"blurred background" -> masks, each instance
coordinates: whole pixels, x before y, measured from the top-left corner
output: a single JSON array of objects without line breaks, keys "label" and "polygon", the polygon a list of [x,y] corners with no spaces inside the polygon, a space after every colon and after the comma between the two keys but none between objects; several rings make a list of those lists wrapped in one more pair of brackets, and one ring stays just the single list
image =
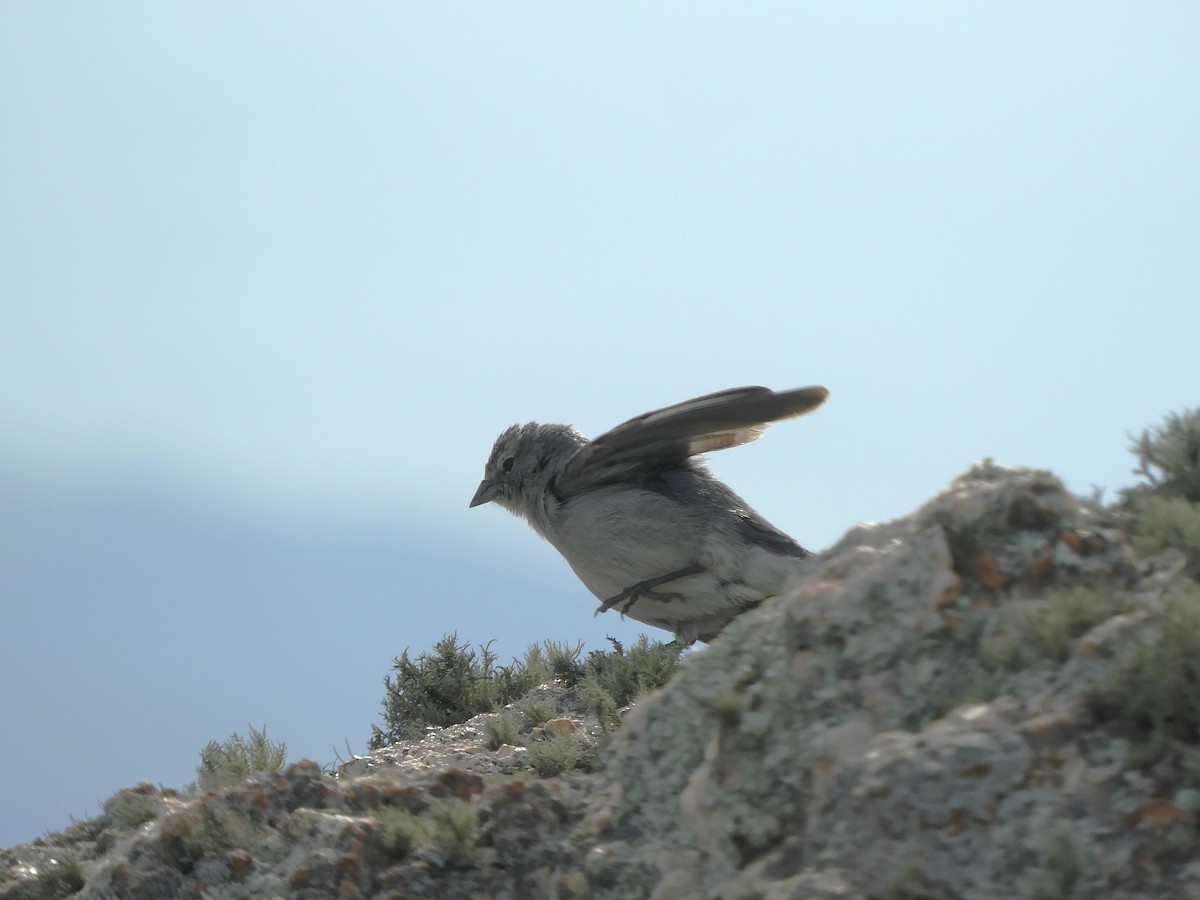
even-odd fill
[{"label": "blurred background", "polygon": [[1200,400],[1200,78],[1200,8],[1193,4],[505,4],[44,2],[0,5],[0,845],[10,845],[92,814],[114,790],[144,780],[181,787],[192,780],[203,744],[255,726],[322,764],[366,747],[392,658],[452,632],[510,658],[540,639],[631,640],[641,628],[605,614],[548,544],[498,507],[466,508],[496,434],[514,421],[568,421],[592,436],[641,411],[733,385],[830,386],[828,406],[711,461],[714,470],[779,527],[819,551],[856,523],[906,515],[979,458],[1054,469],[1078,493],[1132,483],[1128,435]]}]

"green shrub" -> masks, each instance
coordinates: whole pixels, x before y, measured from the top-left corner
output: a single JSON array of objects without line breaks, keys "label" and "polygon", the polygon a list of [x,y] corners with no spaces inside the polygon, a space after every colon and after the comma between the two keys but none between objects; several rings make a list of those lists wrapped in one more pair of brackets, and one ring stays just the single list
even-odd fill
[{"label": "green shrub", "polygon": [[557,775],[577,768],[590,769],[595,763],[595,743],[591,738],[580,732],[569,734],[551,734],[540,740],[531,742],[528,746],[529,759],[534,768],[542,775]]},{"label": "green shrub", "polygon": [[1137,552],[1144,557],[1159,553],[1169,548],[1177,548],[1185,554],[1187,576],[1200,581],[1200,408],[1167,416],[1161,427],[1148,429],[1133,441],[1131,449],[1139,462],[1134,472],[1142,477],[1142,482],[1121,492],[1121,500],[1109,511],[1112,521],[1129,535]]},{"label": "green shrub", "polygon": [[613,651],[591,651],[584,662],[584,674],[580,681],[580,698],[584,711],[595,715],[608,725],[615,717],[616,711],[644,695],[665,685],[676,670],[683,647],[675,643],[663,643],[649,638],[643,634],[629,650],[612,638]]},{"label": "green shrub", "polygon": [[76,857],[70,853],[59,853],[42,860],[37,866],[37,873],[32,882],[34,894],[39,900],[60,900],[75,894],[82,890],[86,882],[81,865]]},{"label": "green shrub", "polygon": [[[441,727],[461,723],[476,715],[514,703],[527,728],[552,718],[558,712],[546,701],[527,696],[534,687],[556,680],[568,687],[577,687],[588,711],[615,715],[615,710],[666,682],[675,669],[682,648],[641,637],[628,652],[616,640],[612,651],[592,651],[581,661],[582,645],[547,641],[529,646],[523,659],[499,667],[490,642],[473,649],[451,632],[434,645],[433,650],[412,658],[407,648],[394,662],[392,672],[384,678],[383,726],[373,725],[370,745],[374,750],[393,742],[420,736],[430,726]],[[500,738],[497,730],[508,726],[495,723],[488,741]]]},{"label": "green shrub", "polygon": [[105,801],[102,808],[104,816],[109,822],[126,829],[134,829],[157,817],[162,808],[161,800],[157,789],[152,785],[145,783],[135,787],[121,790]]},{"label": "green shrub", "polygon": [[376,749],[402,739],[417,737],[429,726],[442,727],[462,722],[476,715],[510,703],[534,687],[534,674],[517,661],[506,667],[498,667],[491,643],[480,645],[477,653],[465,642],[459,644],[456,633],[449,633],[437,642],[432,652],[422,653],[414,660],[407,649],[394,662],[392,674],[385,676],[384,728],[373,725],[370,746]]},{"label": "green shrub", "polygon": [[390,807],[378,811],[374,815],[382,823],[381,842],[387,852],[398,859],[408,855],[419,845],[425,834],[425,830],[417,816],[406,809],[395,807]]},{"label": "green shrub", "polygon": [[1037,606],[997,620],[982,639],[980,645],[981,672],[977,677],[982,687],[992,680],[988,672],[1004,671],[1013,672],[1028,669],[1043,658],[1060,664],[1068,658],[1073,642],[1096,626],[1129,610],[1132,604],[1127,594],[1120,590],[1083,586],[1052,592]]},{"label": "green shrub", "polygon": [[513,704],[513,708],[520,717],[523,730],[527,731],[555,717],[557,710],[554,704],[544,699],[531,696],[527,696],[520,699]]},{"label": "green shrub", "polygon": [[602,727],[609,728],[619,723],[619,711],[620,707],[616,699],[603,685],[598,677],[591,675],[583,679],[578,688],[578,699],[581,710],[596,717]]},{"label": "green shrub", "polygon": [[373,814],[383,825],[380,840],[385,850],[394,857],[402,859],[422,847],[429,863],[444,867],[465,865],[472,860],[478,839],[477,816],[475,807],[465,800],[450,798],[433,798],[420,814],[396,807],[382,809]]},{"label": "green shrub", "polygon": [[1034,870],[1028,879],[1028,895],[1036,900],[1053,900],[1069,896],[1082,871],[1082,864],[1079,850],[1070,830],[1064,826],[1058,826],[1049,837],[1049,846],[1040,853],[1042,865],[1040,870]]},{"label": "green shrub", "polygon": [[1103,588],[1078,587],[1050,593],[1042,605],[1022,612],[1018,618],[1017,628],[1023,641],[1042,656],[1058,662],[1065,661],[1070,654],[1071,644],[1094,627],[1129,610],[1131,604],[1125,592]]},{"label": "green shrub", "polygon": [[1137,553],[1144,558],[1158,554],[1173,547],[1183,552],[1186,561],[1184,572],[1189,578],[1200,581],[1200,503],[1192,502],[1182,497],[1169,497],[1145,495],[1130,500],[1128,514],[1123,523]]},{"label": "green shrub", "polygon": [[446,866],[461,866],[469,862],[473,856],[478,837],[476,810],[470,803],[456,798],[445,798],[432,801],[430,807],[422,816],[426,825],[428,842],[439,863]]},{"label": "green shrub", "polygon": [[271,742],[266,736],[265,725],[261,731],[250,725],[250,738],[246,739],[236,733],[224,742],[211,741],[201,753],[201,761],[197,769],[199,788],[203,790],[217,790],[239,783],[255,772],[271,772],[279,770],[285,762],[287,749],[285,742]]},{"label": "green shrub", "polygon": [[255,844],[255,832],[253,826],[234,811],[216,803],[206,803],[200,810],[200,820],[182,836],[184,850],[194,860],[218,857],[234,849],[250,850]]},{"label": "green shrub", "polygon": [[519,739],[518,730],[516,725],[515,716],[509,713],[502,713],[484,723],[484,731],[485,743],[489,750],[496,750],[505,744],[516,745]]},{"label": "green shrub", "polygon": [[583,647],[583,642],[579,641],[574,644],[547,640],[539,644],[533,644],[527,650],[524,658],[520,664],[521,669],[527,674],[530,687],[556,680],[560,681],[570,687],[577,682],[582,672],[582,665],[579,660]]},{"label": "green shrub", "polygon": [[1200,503],[1200,407],[1177,414],[1169,414],[1160,427],[1147,429],[1133,441],[1131,448],[1139,463],[1135,473],[1144,477],[1144,484],[1132,490],[1143,492],[1149,491],[1161,496],[1180,497],[1192,503]]},{"label": "green shrub", "polygon": [[1200,741],[1200,585],[1190,580],[1180,580],[1169,592],[1161,608],[1151,612],[1138,637],[1123,650],[1109,679],[1094,698],[1101,713],[1129,723],[1143,743],[1137,753],[1140,763],[1148,763],[1159,757],[1176,743],[1194,744]]}]

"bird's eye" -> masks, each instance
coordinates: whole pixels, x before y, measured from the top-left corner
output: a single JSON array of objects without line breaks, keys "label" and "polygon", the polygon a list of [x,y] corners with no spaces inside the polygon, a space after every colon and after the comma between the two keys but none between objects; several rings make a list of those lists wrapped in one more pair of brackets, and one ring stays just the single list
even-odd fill
[{"label": "bird's eye", "polygon": [[510,456],[504,459],[501,465],[502,470],[507,473],[513,468],[514,462],[514,457]]}]

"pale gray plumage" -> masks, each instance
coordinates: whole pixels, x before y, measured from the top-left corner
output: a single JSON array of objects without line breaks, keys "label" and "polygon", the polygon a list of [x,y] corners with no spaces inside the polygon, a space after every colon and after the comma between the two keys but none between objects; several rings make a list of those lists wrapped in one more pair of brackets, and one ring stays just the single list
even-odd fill
[{"label": "pale gray plumage", "polygon": [[638,416],[589,441],[570,426],[532,423],[508,428],[497,439],[470,507],[493,501],[524,519],[559,551],[588,588],[604,602],[596,612],[614,608],[641,622],[672,631],[680,641],[709,640],[734,617],[778,592],[808,552],[783,532],[771,525],[694,458],[697,454],[732,447],[757,439],[771,422],[804,414],[822,405],[829,390],[816,386],[777,393],[763,387],[736,388],[703,396]]}]

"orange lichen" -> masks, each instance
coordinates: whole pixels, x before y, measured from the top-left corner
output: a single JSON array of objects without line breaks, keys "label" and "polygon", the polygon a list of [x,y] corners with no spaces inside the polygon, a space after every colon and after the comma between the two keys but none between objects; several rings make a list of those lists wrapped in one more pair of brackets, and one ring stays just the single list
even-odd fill
[{"label": "orange lichen", "polygon": [[1031,572],[1039,575],[1043,575],[1048,572],[1051,567],[1053,561],[1055,544],[1047,543],[1041,549],[1037,557],[1030,562],[1028,567]]},{"label": "orange lichen", "polygon": [[976,566],[975,576],[980,582],[998,592],[1003,590],[1006,580],[1000,569],[999,565],[995,558],[985,551],[980,553]]},{"label": "orange lichen", "polygon": [[543,729],[547,732],[557,735],[566,736],[574,733],[578,730],[578,726],[571,719],[563,717],[549,720],[544,724]]},{"label": "orange lichen", "polygon": [[1061,532],[1060,537],[1060,541],[1068,546],[1074,552],[1079,553],[1083,547],[1084,543],[1083,539],[1075,530],[1066,529]]},{"label": "orange lichen", "polygon": [[253,858],[250,853],[243,849],[235,849],[228,852],[225,856],[225,861],[233,875],[240,875],[251,867],[253,863]]},{"label": "orange lichen", "polygon": [[1191,814],[1169,801],[1161,798],[1156,798],[1145,803],[1140,807],[1139,812],[1142,822],[1156,828],[1162,828],[1176,821],[1191,822],[1192,818]]}]

